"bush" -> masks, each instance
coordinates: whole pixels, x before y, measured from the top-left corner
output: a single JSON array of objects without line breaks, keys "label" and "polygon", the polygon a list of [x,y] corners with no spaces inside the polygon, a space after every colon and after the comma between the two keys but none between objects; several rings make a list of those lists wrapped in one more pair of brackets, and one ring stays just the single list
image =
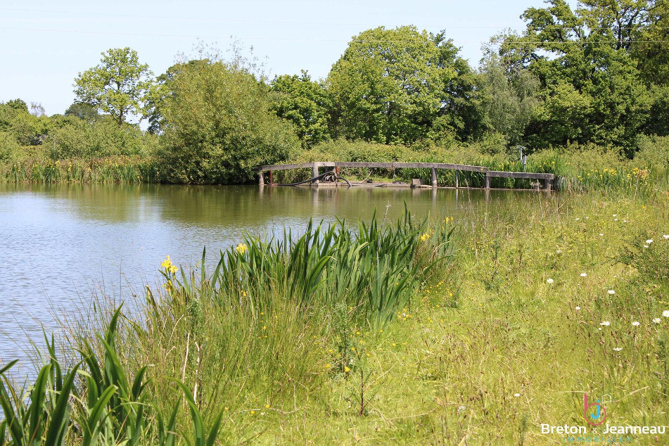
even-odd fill
[{"label": "bush", "polygon": [[155,135],[145,134],[136,126],[126,125],[120,127],[109,118],[104,118],[92,123],[79,119],[68,119],[65,124],[53,131],[45,141],[45,146],[49,152],[50,159],[59,160],[74,158],[95,158],[113,156],[130,156],[134,155],[147,156],[155,153],[158,139]]},{"label": "bush", "polygon": [[170,182],[193,184],[217,183],[221,184],[246,182],[254,179],[256,167],[262,164],[271,164],[285,161],[300,144],[290,124],[282,122],[275,114],[269,111],[270,103],[267,86],[245,70],[222,62],[200,61],[179,66],[175,75],[169,86],[171,90],[162,106],[165,127],[160,155],[160,159],[167,171],[167,178]]},{"label": "bush", "polygon": [[12,134],[0,131],[0,162],[10,162],[17,158],[19,154],[20,147],[16,139]]}]

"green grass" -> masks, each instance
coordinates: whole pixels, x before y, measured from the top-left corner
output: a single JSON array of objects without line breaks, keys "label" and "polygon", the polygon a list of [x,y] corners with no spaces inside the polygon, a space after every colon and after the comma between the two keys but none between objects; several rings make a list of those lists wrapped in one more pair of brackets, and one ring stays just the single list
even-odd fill
[{"label": "green grass", "polygon": [[[250,237],[224,252],[214,272],[208,275],[203,265],[186,272],[167,261],[161,266],[165,287],[147,292],[146,310],[129,319],[111,309],[97,308],[96,323],[71,326],[70,349],[79,351],[82,362],[69,401],[72,414],[65,433],[68,444],[84,444],[86,432],[98,432],[99,445],[137,440],[139,444],[203,444],[209,439],[218,444],[497,444],[540,445],[561,443],[563,436],[541,434],[541,424],[587,426],[582,414],[584,392],[592,399],[607,394],[608,422],[618,425],[668,425],[668,318],[662,315],[668,305],[668,191],[640,194],[606,190],[583,193],[538,194],[535,204],[510,200],[469,205],[459,216],[434,216],[428,223],[406,217],[397,222],[378,221],[356,227],[340,224],[325,228],[312,224],[304,236],[285,234],[281,239],[266,242]],[[22,432],[33,433],[31,413],[49,427],[61,389],[57,379],[39,379],[23,394],[44,410],[36,410],[8,380],[4,399],[13,403]],[[632,435],[632,444],[668,444],[666,435]],[[58,369],[73,376],[73,368],[53,360],[43,377]],[[19,431],[5,428],[5,438],[18,443]],[[98,401],[106,416],[91,419]],[[47,428],[37,431],[45,439]]]},{"label": "green grass", "polygon": [[156,183],[161,181],[160,170],[152,158],[144,158],[137,156],[114,156],[105,158],[85,159],[54,160],[40,158],[26,159],[9,163],[0,164],[0,182],[17,183],[42,183],[46,184],[59,183]]}]

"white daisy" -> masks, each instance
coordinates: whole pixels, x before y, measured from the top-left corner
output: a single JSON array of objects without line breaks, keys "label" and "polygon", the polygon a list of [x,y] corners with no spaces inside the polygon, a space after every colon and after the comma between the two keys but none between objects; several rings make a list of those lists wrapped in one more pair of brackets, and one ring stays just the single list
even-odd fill
[{"label": "white daisy", "polygon": [[639,323],[641,322],[636,321],[632,322],[632,325],[634,326],[638,326],[641,324]]},{"label": "white daisy", "polygon": [[588,275],[585,273],[581,273],[580,275],[581,277],[585,277]]},{"label": "white daisy", "polygon": [[662,316],[667,317],[665,318],[670,318],[670,310],[665,310],[664,312],[663,310]]},{"label": "white daisy", "polygon": [[661,320],[660,318],[656,318],[652,319],[652,323],[653,322],[657,324],[660,324]]},{"label": "white daisy", "polygon": [[602,326],[610,326],[610,322],[608,321],[604,321],[599,324]]},{"label": "white daisy", "polygon": [[663,238],[666,239],[670,239],[670,235],[663,235]]},{"label": "white daisy", "polygon": [[514,396],[515,397],[519,397],[522,396],[518,393],[515,393]]},{"label": "white daisy", "polygon": [[582,309],[581,308],[580,306],[576,306],[575,309],[576,310],[578,311]]},{"label": "white daisy", "polygon": [[618,352],[622,350],[623,349],[619,347],[617,348],[613,348],[613,350]]},{"label": "white daisy", "polygon": [[550,284],[551,284],[555,281],[553,279],[549,278],[548,280],[547,278],[547,283]]},{"label": "white daisy", "polygon": [[602,233],[600,233],[599,236],[602,237],[605,235]]},{"label": "white daisy", "polygon": [[651,245],[649,244],[653,243],[653,239],[649,239],[644,242],[648,245]]},{"label": "white daisy", "polygon": [[615,291],[610,289],[609,291],[608,289],[608,294],[613,295],[615,294]]}]

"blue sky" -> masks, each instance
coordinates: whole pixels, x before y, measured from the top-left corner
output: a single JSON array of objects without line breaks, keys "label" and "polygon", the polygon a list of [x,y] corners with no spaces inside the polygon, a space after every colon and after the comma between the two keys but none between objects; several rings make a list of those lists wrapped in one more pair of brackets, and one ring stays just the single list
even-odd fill
[{"label": "blue sky", "polygon": [[255,56],[262,60],[270,74],[297,74],[304,68],[315,78],[326,77],[332,65],[342,54],[351,38],[364,30],[380,26],[391,28],[408,24],[434,33],[444,29],[473,67],[477,65],[481,56],[481,45],[506,28],[521,30],[525,27],[519,17],[527,7],[544,5],[541,0],[411,1],[306,1],[240,1],[122,0],[111,2],[70,0],[65,2],[25,0],[21,2],[0,0],[0,101],[20,98],[27,102],[40,102],[49,115],[63,112],[74,100],[72,83],[79,73],[98,64],[102,52],[110,48],[130,47],[138,51],[140,58],[157,76],[173,64],[178,53],[191,54],[199,39],[226,51],[235,40],[245,47],[253,46]]}]

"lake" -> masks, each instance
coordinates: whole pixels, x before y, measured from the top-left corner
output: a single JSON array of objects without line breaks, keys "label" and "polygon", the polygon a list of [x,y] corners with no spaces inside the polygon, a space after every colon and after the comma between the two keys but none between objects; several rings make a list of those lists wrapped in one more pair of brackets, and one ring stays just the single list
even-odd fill
[{"label": "lake", "polygon": [[495,201],[537,200],[533,192],[490,191],[488,203],[482,190],[450,190],[371,188],[304,188],[241,186],[107,185],[28,185],[0,184],[0,364],[17,358],[25,360],[30,338],[42,345],[42,326],[48,333],[56,328],[54,314],[73,316],[88,310],[95,294],[105,294],[119,302],[135,293],[141,296],[145,285],[158,287],[160,263],[169,255],[174,263],[190,267],[198,262],[206,245],[211,265],[218,260],[218,251],[239,243],[245,233],[268,237],[289,227],[294,231],[302,231],[310,218],[332,222],[338,218],[353,221],[370,219],[374,211],[392,221],[402,214],[405,204],[414,215],[421,217],[460,216],[465,210],[471,212]]}]

